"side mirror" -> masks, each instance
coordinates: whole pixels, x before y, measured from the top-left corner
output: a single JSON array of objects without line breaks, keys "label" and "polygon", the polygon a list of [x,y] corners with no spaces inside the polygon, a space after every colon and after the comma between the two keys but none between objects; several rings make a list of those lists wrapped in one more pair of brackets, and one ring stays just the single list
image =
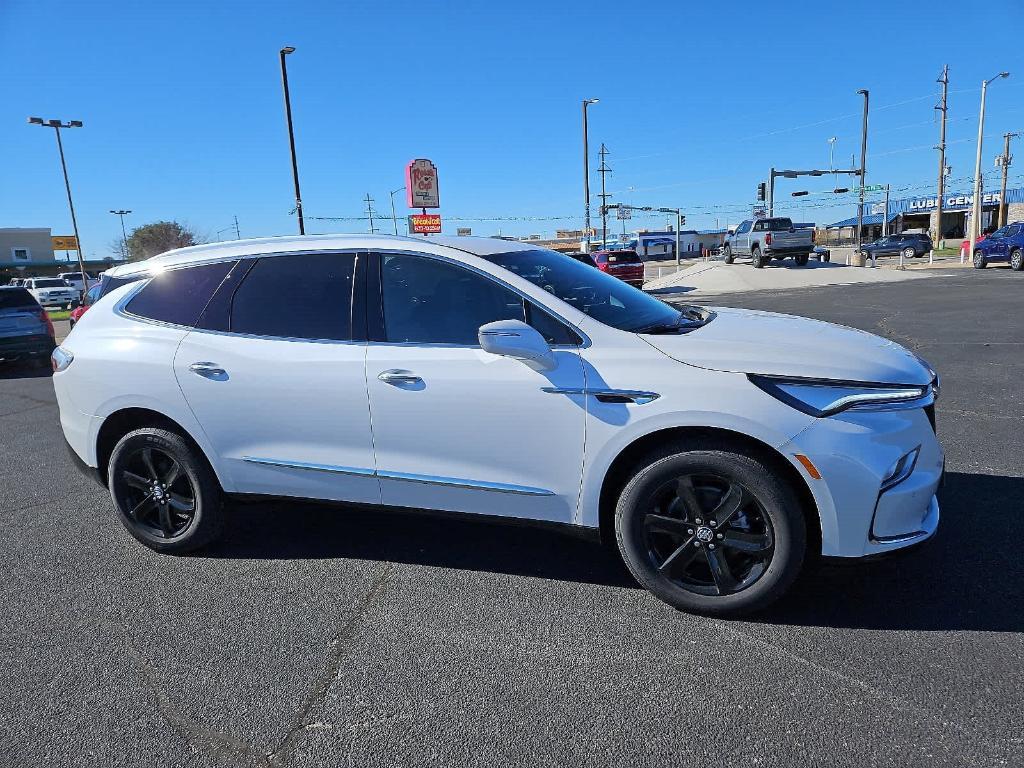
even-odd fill
[{"label": "side mirror", "polygon": [[554,369],[557,364],[554,354],[541,334],[534,328],[519,320],[499,320],[480,327],[478,336],[481,347],[488,353],[510,357],[520,360],[535,370],[541,371]]},{"label": "side mirror", "polygon": [[735,234],[735,230],[729,228],[728,233],[729,236],[733,236]]}]

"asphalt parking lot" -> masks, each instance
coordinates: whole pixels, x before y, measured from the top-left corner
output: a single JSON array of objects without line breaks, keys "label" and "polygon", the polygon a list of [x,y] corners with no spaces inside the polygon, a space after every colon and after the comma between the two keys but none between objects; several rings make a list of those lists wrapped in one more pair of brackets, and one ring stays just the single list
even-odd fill
[{"label": "asphalt parking lot", "polygon": [[1001,268],[890,284],[712,297],[701,303],[763,308],[822,318],[874,331],[906,344],[933,363],[944,378],[937,423],[949,457],[941,529],[931,545],[897,560],[816,571],[771,613],[746,621],[712,620],[675,612],[638,588],[615,560],[594,544],[555,532],[417,515],[341,510],[296,503],[234,505],[229,541],[201,557],[161,557],[141,547],[122,529],[103,490],[85,483],[65,458],[49,374],[19,367],[0,369],[0,514],[0,579],[4,596],[0,620],[0,766],[145,766],[678,765],[1020,765],[1024,760],[1024,557],[1024,467],[1024,277]]}]

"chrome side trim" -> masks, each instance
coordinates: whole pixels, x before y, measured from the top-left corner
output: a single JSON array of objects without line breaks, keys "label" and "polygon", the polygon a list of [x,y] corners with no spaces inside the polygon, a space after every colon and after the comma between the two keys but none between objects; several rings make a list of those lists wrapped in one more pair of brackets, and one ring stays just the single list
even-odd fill
[{"label": "chrome side trim", "polygon": [[377,473],[372,469],[360,468],[296,461],[288,461],[277,459],[247,456],[241,456],[242,461],[257,464],[328,472],[342,474],[364,476],[373,476]]},{"label": "chrome side trim", "polygon": [[376,476],[380,478],[434,485],[492,491],[496,492],[538,496],[555,496],[553,491],[533,487],[483,481],[476,481],[449,477],[385,471],[375,471],[371,469],[296,461],[288,461],[261,457],[243,456],[242,461],[257,464],[361,476]]},{"label": "chrome side trim", "polygon": [[612,401],[616,401],[624,399],[639,405],[647,404],[659,398],[660,394],[648,391],[617,389],[604,389],[584,387],[580,388],[558,387],[542,387],[543,392],[556,394],[593,396],[599,399],[605,398]]},{"label": "chrome side trim", "polygon": [[380,478],[434,485],[491,491],[505,493],[540,496],[551,496],[555,495],[553,491],[533,487],[483,481],[477,481],[447,477],[387,471],[378,471],[377,474]]}]

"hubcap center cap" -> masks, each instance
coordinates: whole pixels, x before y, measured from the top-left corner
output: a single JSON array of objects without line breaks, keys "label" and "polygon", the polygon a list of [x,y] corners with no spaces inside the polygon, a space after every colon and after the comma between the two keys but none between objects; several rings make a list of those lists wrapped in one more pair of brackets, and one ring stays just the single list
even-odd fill
[{"label": "hubcap center cap", "polygon": [[164,494],[162,487],[156,484],[153,491],[154,497],[159,501],[163,500]]},{"label": "hubcap center cap", "polygon": [[711,542],[714,538],[714,530],[707,526],[699,526],[696,531],[696,539],[705,543]]}]

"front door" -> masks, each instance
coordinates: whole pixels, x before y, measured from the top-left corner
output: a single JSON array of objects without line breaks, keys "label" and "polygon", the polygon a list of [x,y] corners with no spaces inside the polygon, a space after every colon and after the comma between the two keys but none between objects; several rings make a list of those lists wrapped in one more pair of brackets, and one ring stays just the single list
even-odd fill
[{"label": "front door", "polygon": [[[379,256],[379,298],[370,290],[369,315],[378,314],[380,324],[367,349],[366,369],[377,466],[383,504],[406,507],[438,509],[563,522],[572,522],[580,489],[584,445],[585,405],[582,397],[546,392],[545,388],[583,388],[583,368],[573,331],[494,278],[454,263],[426,255],[388,254]],[[549,339],[558,363],[553,370],[538,372],[521,361],[484,352],[478,344],[478,327],[499,319],[525,319]]]},{"label": "front door", "polygon": [[219,458],[219,463],[236,492],[379,503],[379,485],[375,476],[364,365],[366,347],[361,326],[354,332],[352,305],[357,255],[353,253],[309,253],[262,257],[240,276],[233,271],[209,304],[197,327],[182,340],[174,360],[175,374],[185,396]]}]

